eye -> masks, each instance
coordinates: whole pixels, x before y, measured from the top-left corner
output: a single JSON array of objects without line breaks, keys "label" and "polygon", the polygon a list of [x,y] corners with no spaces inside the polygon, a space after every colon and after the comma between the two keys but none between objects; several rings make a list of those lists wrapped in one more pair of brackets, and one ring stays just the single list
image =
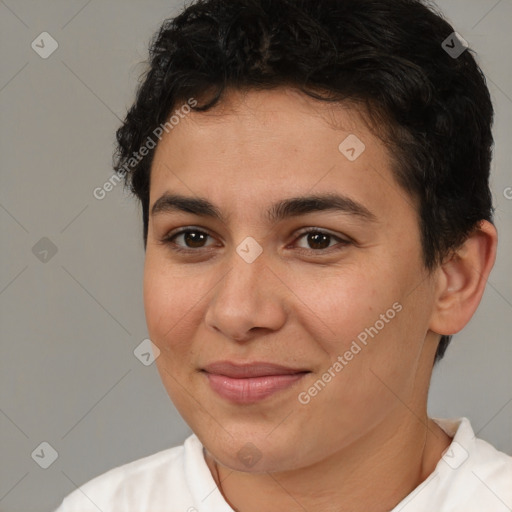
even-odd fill
[{"label": "eye", "polygon": [[[192,227],[190,228],[183,229],[175,233],[172,233],[166,236],[162,239],[162,243],[171,245],[173,250],[189,252],[206,247],[204,244],[207,239],[210,235],[204,231]],[[184,245],[176,243],[176,240],[182,238]]]},{"label": "eye", "polygon": [[[189,227],[167,235],[160,242],[171,247],[171,249],[178,252],[184,252],[193,253],[208,247],[206,244],[208,238],[214,238],[205,231],[193,227]],[[302,232],[295,241],[295,245],[300,240],[305,239],[309,247],[299,247],[299,250],[309,253],[316,253],[327,252],[327,249],[331,249],[337,245],[341,246],[336,249],[341,249],[350,244],[350,240],[342,238],[331,233],[312,227]],[[331,245],[336,240],[337,244]],[[181,239],[181,243],[176,242]]]},{"label": "eye", "polygon": [[[300,248],[310,252],[318,252],[325,251],[337,245],[341,245],[341,248],[352,243],[348,240],[340,237],[328,232],[315,228],[309,228],[303,232],[296,240],[304,239],[309,246]],[[330,245],[330,243],[337,240],[338,244]]]}]

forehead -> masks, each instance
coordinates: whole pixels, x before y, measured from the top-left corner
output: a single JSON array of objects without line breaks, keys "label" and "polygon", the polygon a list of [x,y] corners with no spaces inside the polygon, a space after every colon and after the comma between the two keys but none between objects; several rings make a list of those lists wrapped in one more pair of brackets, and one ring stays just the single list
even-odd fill
[{"label": "forehead", "polygon": [[[262,138],[288,140],[290,144],[308,137],[313,138],[316,132],[322,131],[324,137],[329,130],[341,134],[345,132],[369,132],[367,121],[368,116],[363,114],[362,108],[353,102],[334,103],[315,99],[293,88],[280,87],[273,89],[258,90],[252,89],[227,89],[226,93],[215,106],[204,112],[192,112],[186,116],[182,116],[178,126],[174,126],[163,137],[177,132],[188,137],[194,134],[199,138],[202,133],[210,132],[216,125],[224,131],[218,134],[220,139],[229,134],[229,126],[237,129],[237,136],[242,137],[247,131]],[[175,105],[174,110],[178,110],[189,101],[185,100]],[[209,133],[210,138],[214,134]]]},{"label": "forehead", "polygon": [[312,99],[291,88],[259,91],[232,91],[217,105],[208,112],[192,112],[183,116],[177,124],[163,136],[157,147],[151,172],[150,209],[163,194],[173,191],[216,198],[220,202],[237,201],[241,207],[266,203],[271,200],[299,194],[340,192],[363,204],[382,202],[384,190],[392,190],[407,200],[406,193],[397,186],[392,170],[393,161],[387,149],[379,138],[371,132],[362,114],[352,105],[334,105]]}]

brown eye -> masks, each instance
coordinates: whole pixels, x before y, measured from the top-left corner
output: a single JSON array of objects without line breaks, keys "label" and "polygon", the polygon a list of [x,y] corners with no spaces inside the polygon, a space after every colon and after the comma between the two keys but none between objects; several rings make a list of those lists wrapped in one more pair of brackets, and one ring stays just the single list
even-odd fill
[{"label": "brown eye", "polygon": [[186,231],[182,233],[185,244],[189,247],[195,248],[202,247],[206,240],[209,235],[201,232],[195,231]]},{"label": "brown eye", "polygon": [[[320,252],[329,249],[338,245],[342,248],[350,243],[350,241],[339,237],[327,232],[312,228],[302,233],[297,240],[305,239],[307,247],[298,247],[310,252]],[[337,242],[337,244],[335,243],[331,245],[332,242]]]},{"label": "brown eye", "polygon": [[[163,243],[172,245],[175,250],[180,251],[194,250],[208,247],[205,243],[211,236],[206,232],[196,229],[188,228],[167,236],[162,241]],[[182,238],[182,243],[176,243],[176,240]]]},{"label": "brown eye", "polygon": [[307,236],[307,241],[311,248],[316,249],[324,249],[328,248],[330,244],[331,236],[327,234],[318,232],[319,233],[309,233],[305,236]]}]

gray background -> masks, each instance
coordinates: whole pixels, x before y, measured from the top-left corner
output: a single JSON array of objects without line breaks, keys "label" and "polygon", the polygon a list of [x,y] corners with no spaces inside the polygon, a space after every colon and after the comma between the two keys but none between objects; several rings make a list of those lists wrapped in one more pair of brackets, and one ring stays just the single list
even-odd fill
[{"label": "gray background", "polygon": [[[92,193],[110,177],[114,134],[132,100],[150,37],[164,19],[180,10],[182,1],[61,0],[57,1],[0,0],[1,76],[0,81],[1,145],[0,224],[3,256],[0,271],[1,344],[0,373],[0,511],[7,512],[51,511],[77,486],[111,468],[182,442],[190,431],[174,409],[161,384],[155,366],[144,366],[132,352],[147,337],[142,300],[143,249],[138,205],[118,186],[100,201]],[[496,145],[492,182],[500,240],[498,260],[479,310],[466,329],[456,337],[441,365],[435,371],[430,398],[430,415],[441,417],[469,416],[479,436],[512,454],[512,345],[509,338],[512,325],[512,281],[509,274],[512,257],[512,199],[505,198],[507,187],[512,187],[510,136],[512,129],[511,0],[442,0],[437,3],[477,53],[487,77],[497,112],[495,128]],[[60,46],[48,59],[42,59],[30,46],[42,31],[48,31]],[[30,455],[45,440],[58,452],[58,459],[45,471]],[[44,236],[57,248],[56,254],[40,252],[50,245]],[[39,460],[49,457],[48,449]]]}]

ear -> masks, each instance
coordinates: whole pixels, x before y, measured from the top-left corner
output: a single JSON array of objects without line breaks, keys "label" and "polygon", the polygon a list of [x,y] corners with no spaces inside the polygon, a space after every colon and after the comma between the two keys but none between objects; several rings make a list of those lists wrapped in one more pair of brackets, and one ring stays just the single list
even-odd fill
[{"label": "ear", "polygon": [[497,231],[493,224],[485,220],[480,222],[478,226],[455,253],[437,269],[435,300],[430,325],[430,330],[440,335],[450,335],[459,332],[469,321],[479,305],[484,292],[486,283],[495,261],[497,244]]}]

